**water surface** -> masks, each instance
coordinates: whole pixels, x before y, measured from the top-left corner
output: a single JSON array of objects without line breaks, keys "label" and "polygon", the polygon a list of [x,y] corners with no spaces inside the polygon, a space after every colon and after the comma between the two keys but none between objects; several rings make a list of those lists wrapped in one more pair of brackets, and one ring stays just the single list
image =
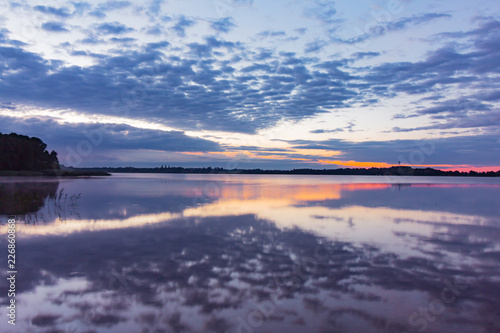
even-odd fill
[{"label": "water surface", "polygon": [[[84,179],[0,178],[0,231],[5,236],[7,215],[14,214],[18,218],[17,249],[17,291],[18,314],[16,328],[7,325],[6,312],[7,292],[0,293],[0,332],[422,332],[500,332],[500,180],[491,178],[249,175],[183,175],[116,174],[111,177]],[[1,237],[0,248],[7,255],[7,238]],[[0,290],[7,290],[6,278],[1,278]]]}]

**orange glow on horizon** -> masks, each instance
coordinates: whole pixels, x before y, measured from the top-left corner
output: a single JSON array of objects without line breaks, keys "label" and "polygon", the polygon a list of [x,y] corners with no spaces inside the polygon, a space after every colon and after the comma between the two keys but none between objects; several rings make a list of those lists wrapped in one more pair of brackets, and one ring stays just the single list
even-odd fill
[{"label": "orange glow on horizon", "polygon": [[500,166],[489,166],[485,167],[469,166],[465,166],[459,165],[457,166],[452,166],[445,168],[440,168],[440,170],[447,171],[453,171],[468,172],[472,171],[481,172],[487,172],[491,171],[495,172],[500,171]]},{"label": "orange glow on horizon", "polygon": [[[500,170],[500,166],[494,167],[480,167],[469,165],[463,165],[441,164],[416,164],[408,165],[401,165],[402,167],[425,168],[433,168],[438,170],[447,171],[458,171],[467,172],[472,171],[481,172],[496,171]],[[320,160],[320,163],[333,164],[350,167],[381,168],[395,167],[400,166],[397,164],[391,164],[383,162],[358,162],[353,160],[347,161],[338,161]]]},{"label": "orange glow on horizon", "polygon": [[347,161],[337,161],[321,160],[318,162],[322,163],[339,165],[343,166],[358,167],[369,167],[382,168],[395,166],[397,165],[390,164],[383,162],[358,162],[353,160]]},{"label": "orange glow on horizon", "polygon": [[189,155],[202,156],[205,154],[202,152],[182,152],[182,154]]},{"label": "orange glow on horizon", "polygon": [[[466,172],[475,171],[477,172],[500,171],[500,166],[490,166],[486,167],[462,164],[463,165],[443,164],[405,164],[401,165],[397,164],[392,164],[385,162],[364,162],[352,160],[347,161],[337,160],[330,160],[322,159],[318,160],[306,157],[292,157],[285,154],[279,155],[272,151],[259,151],[257,152],[236,150],[234,151],[226,151],[220,152],[216,151],[206,152],[184,152],[182,154],[198,156],[219,156],[231,158],[236,158],[243,155],[246,158],[257,160],[285,160],[307,162],[319,164],[319,165],[332,164],[344,167],[359,168],[387,168],[400,166],[404,167],[421,168],[432,168],[444,171],[455,171]],[[342,153],[338,151],[331,152],[320,150],[291,149],[288,154],[302,155],[303,152],[315,154],[319,158],[332,157]],[[270,154],[268,155],[259,155],[261,154]]]}]

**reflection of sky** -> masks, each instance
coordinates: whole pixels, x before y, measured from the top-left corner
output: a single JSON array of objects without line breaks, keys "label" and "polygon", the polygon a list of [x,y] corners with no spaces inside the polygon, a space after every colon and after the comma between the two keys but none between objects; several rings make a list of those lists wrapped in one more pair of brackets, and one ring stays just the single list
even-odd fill
[{"label": "reflection of sky", "polygon": [[[44,332],[58,329],[69,332],[155,332],[236,332],[256,309],[272,305],[272,310],[254,331],[327,332],[415,332],[420,326],[408,321],[411,314],[440,296],[445,280],[462,282],[468,288],[427,326],[425,332],[481,332],[500,330],[500,276],[497,268],[500,261],[499,186],[466,179],[463,184],[429,184],[432,179],[418,178],[419,184],[400,186],[375,182],[381,177],[342,178],[314,177],[275,177],[188,175],[121,175],[100,179],[63,180],[58,187],[70,195],[81,193],[77,208],[63,219],[18,226],[18,299],[19,306],[17,331]],[[329,253],[310,264],[318,248]],[[0,325],[1,332],[10,332],[3,320]],[[0,247],[7,247],[3,238]],[[3,306],[0,315],[6,317]],[[6,295],[0,295],[3,304]],[[2,278],[1,289],[6,286]]]}]

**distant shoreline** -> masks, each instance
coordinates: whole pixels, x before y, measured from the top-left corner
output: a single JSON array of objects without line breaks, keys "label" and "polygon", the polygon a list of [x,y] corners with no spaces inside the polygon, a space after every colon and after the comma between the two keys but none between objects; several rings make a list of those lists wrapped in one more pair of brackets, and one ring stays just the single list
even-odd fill
[{"label": "distant shoreline", "polygon": [[414,168],[406,166],[397,166],[399,167],[381,168],[350,168],[328,169],[304,169],[282,170],[244,169],[235,169],[213,168],[209,167],[205,168],[164,167],[148,168],[123,167],[113,168],[109,167],[93,168],[72,168],[71,171],[78,172],[94,172],[117,173],[145,173],[156,174],[160,173],[171,174],[260,174],[293,175],[349,175],[386,176],[448,176],[471,177],[500,177],[500,171],[478,172],[472,171],[468,172],[452,171],[445,171],[429,168]]},{"label": "distant shoreline", "polygon": [[103,176],[111,176],[111,174],[107,172],[103,171],[77,170],[55,170],[35,171],[19,170],[21,171],[9,170],[0,170],[0,176],[15,177],[43,177],[41,176],[50,177],[80,177]]}]

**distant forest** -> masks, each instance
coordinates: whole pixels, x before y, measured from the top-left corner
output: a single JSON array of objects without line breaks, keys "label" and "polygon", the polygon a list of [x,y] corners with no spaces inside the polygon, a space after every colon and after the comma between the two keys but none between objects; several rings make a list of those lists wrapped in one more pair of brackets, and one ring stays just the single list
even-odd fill
[{"label": "distant forest", "polygon": [[184,173],[207,174],[271,174],[302,175],[368,175],[391,176],[462,176],[485,177],[500,177],[500,171],[481,172],[469,171],[471,172],[449,171],[445,171],[428,168],[414,168],[407,166],[402,166],[386,168],[350,168],[328,169],[304,169],[282,170],[244,169],[226,169],[217,167],[197,168],[169,167],[161,165],[161,167],[151,168],[140,168],[128,167],[108,168],[110,167],[98,168],[76,169],[74,170],[103,171],[111,173]]},{"label": "distant forest", "polygon": [[0,134],[0,170],[13,171],[39,171],[52,169],[59,169],[60,167],[56,151],[49,152],[46,150],[47,146],[41,139],[34,137],[30,137],[14,133],[8,134]]}]

